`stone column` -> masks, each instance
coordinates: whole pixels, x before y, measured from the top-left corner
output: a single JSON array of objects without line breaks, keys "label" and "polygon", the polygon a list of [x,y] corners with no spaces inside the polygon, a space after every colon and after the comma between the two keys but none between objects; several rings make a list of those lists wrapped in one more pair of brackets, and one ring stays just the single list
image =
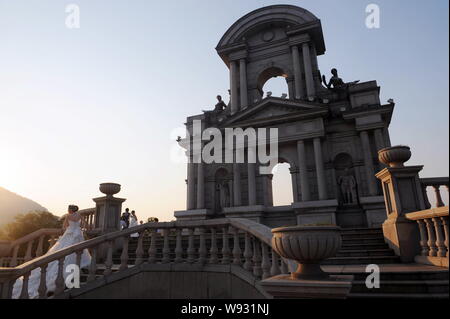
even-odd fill
[{"label": "stone column", "polygon": [[191,159],[188,164],[187,189],[187,210],[190,210],[195,209],[195,164],[194,164]]},{"label": "stone column", "polygon": [[231,61],[230,64],[230,80],[231,100],[231,113],[233,114],[239,111],[238,87],[238,79],[237,62],[235,61]]},{"label": "stone column", "polygon": [[295,99],[301,99],[305,96],[302,83],[302,74],[301,70],[300,57],[299,50],[297,46],[292,46],[292,53],[294,69],[294,75]]},{"label": "stone column", "polygon": [[[256,164],[254,163],[250,163],[248,160],[248,190],[249,206],[253,206],[256,205],[256,171],[255,173]],[[249,157],[253,157],[255,151],[254,150],[253,148],[249,147],[248,150],[249,151]],[[250,156],[250,154],[253,154],[252,156]]]},{"label": "stone column", "polygon": [[314,151],[316,170],[318,188],[319,196],[319,200],[323,200],[327,199],[327,191],[325,175],[323,160],[322,150],[320,138],[314,138],[313,142],[314,146]]},{"label": "stone column", "polygon": [[201,162],[197,164],[197,209],[201,209],[205,208],[205,193],[204,172],[204,165],[202,161]]},{"label": "stone column", "polygon": [[383,129],[375,129],[374,132],[375,141],[377,150],[378,151],[386,147],[385,146],[382,130]]},{"label": "stone column", "polygon": [[315,96],[315,90],[313,76],[312,65],[310,53],[309,44],[307,43],[303,43],[302,48],[303,58],[304,62],[305,74],[306,83],[307,95],[308,98],[314,98]]},{"label": "stone column", "polygon": [[303,139],[297,142],[298,161],[299,163],[299,172],[301,196],[301,200],[304,201],[309,201],[310,199],[310,192],[308,176],[306,161],[305,147]]},{"label": "stone column", "polygon": [[241,198],[241,179],[240,168],[239,164],[235,162],[233,165],[233,192],[234,206],[240,206],[242,205]]},{"label": "stone column", "polygon": [[378,194],[374,172],[373,160],[372,155],[370,149],[370,143],[368,133],[367,131],[361,131],[360,136],[362,144],[364,159],[367,182],[369,190],[369,195],[374,196]]},{"label": "stone column", "polygon": [[248,97],[247,80],[246,61],[243,57],[240,61],[239,73],[240,75],[240,103],[241,101],[240,109],[244,109],[248,107]]},{"label": "stone column", "polygon": [[297,169],[295,168],[290,168],[290,172],[292,181],[293,199],[293,202],[298,202],[299,200],[298,196],[298,192],[297,175]]},{"label": "stone column", "polygon": [[[103,183],[100,188],[100,189],[106,196],[92,199],[96,203],[95,222],[94,230],[99,232],[97,234],[101,235],[120,230],[120,219],[122,207],[122,203],[126,200],[125,199],[119,198],[114,197],[115,191],[112,190],[112,188],[102,188]],[[120,192],[120,185],[111,183],[108,185],[118,185],[118,189]]]}]

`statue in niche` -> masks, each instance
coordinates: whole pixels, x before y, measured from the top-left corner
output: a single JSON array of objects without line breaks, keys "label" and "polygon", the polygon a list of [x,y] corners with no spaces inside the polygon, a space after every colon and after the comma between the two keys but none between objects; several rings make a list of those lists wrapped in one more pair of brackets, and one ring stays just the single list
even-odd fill
[{"label": "statue in niche", "polygon": [[335,90],[347,90],[349,86],[359,83],[359,81],[360,80],[347,83],[346,83],[338,76],[338,72],[336,68],[331,69],[332,76],[327,84],[325,75],[322,76],[322,81],[327,88],[329,89],[333,88]]},{"label": "statue in niche", "polygon": [[216,207],[220,209],[222,212],[225,207],[229,207],[231,206],[230,199],[230,189],[229,184],[227,181],[223,180],[219,182],[218,182],[216,186],[216,193],[218,196],[216,203]]},{"label": "statue in niche", "polygon": [[345,171],[344,175],[338,177],[338,185],[339,185],[343,201],[343,204],[349,205],[352,204],[357,204],[358,199],[357,196],[357,185],[355,177],[351,174],[350,173],[348,168],[346,168]]}]

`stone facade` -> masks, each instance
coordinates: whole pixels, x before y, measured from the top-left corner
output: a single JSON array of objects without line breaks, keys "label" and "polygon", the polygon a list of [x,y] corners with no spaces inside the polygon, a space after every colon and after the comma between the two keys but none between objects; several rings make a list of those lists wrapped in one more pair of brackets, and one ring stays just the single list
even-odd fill
[{"label": "stone facade", "polygon": [[[383,168],[377,159],[377,150],[390,146],[389,127],[395,103],[381,104],[379,96],[380,88],[376,81],[344,83],[335,72],[329,83],[322,77],[316,57],[325,53],[325,46],[320,20],[305,9],[288,5],[276,5],[262,8],[247,14],[231,26],[221,39],[216,50],[230,71],[230,101],[222,111],[221,107],[187,118],[186,125],[190,135],[194,135],[193,120],[201,120],[204,128],[214,127],[223,131],[227,128],[278,128],[279,162],[289,163],[292,180],[293,204],[281,207],[273,207],[272,176],[259,173],[258,164],[244,163],[212,163],[196,162],[192,157],[188,164],[187,183],[187,211],[174,212],[177,219],[201,219],[221,217],[246,217],[273,227],[286,225],[323,223],[336,224],[346,227],[380,227],[386,216],[381,187],[374,174]],[[286,97],[264,96],[263,86],[271,78],[278,76],[285,77],[289,93]],[[179,143],[187,148],[188,140],[182,139]]]}]

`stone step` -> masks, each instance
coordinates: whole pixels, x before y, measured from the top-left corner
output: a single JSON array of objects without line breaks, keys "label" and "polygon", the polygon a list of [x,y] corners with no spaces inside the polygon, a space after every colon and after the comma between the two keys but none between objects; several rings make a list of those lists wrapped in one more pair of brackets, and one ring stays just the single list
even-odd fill
[{"label": "stone step", "polygon": [[398,281],[384,280],[380,280],[380,288],[370,289],[366,287],[365,281],[354,281],[352,286],[351,293],[366,293],[372,295],[382,293],[409,294],[436,293],[449,293],[449,284],[448,280],[402,280]]},{"label": "stone step", "polygon": [[392,249],[386,248],[388,249],[373,249],[353,250],[346,250],[342,249],[337,253],[336,257],[354,257],[375,256],[395,256],[395,254]]},{"label": "stone step", "polygon": [[399,263],[399,259],[398,256],[363,256],[361,257],[333,257],[326,260],[321,264],[326,265],[361,265],[376,264],[380,264]]},{"label": "stone step", "polygon": [[389,247],[386,243],[382,244],[378,244],[374,243],[376,244],[344,244],[341,246],[341,250],[368,250],[385,249],[389,249]]},{"label": "stone step", "polygon": [[374,233],[352,233],[348,234],[342,234],[342,239],[345,240],[360,239],[362,238],[367,239],[380,239],[384,240],[384,238],[382,234]]},{"label": "stone step", "polygon": [[342,241],[343,246],[344,245],[357,244],[385,244],[385,242],[383,238],[371,238],[364,237],[360,238],[352,239],[348,239],[344,238]]},{"label": "stone step", "polygon": [[360,299],[364,298],[379,299],[431,299],[449,299],[449,293],[430,293],[414,294],[406,293],[408,294],[385,293],[372,294],[370,293],[349,293],[349,299]]}]

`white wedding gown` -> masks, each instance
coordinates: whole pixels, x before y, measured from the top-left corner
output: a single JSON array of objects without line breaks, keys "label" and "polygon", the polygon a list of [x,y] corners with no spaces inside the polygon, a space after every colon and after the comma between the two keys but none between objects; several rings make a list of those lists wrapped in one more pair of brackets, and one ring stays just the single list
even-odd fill
[{"label": "white wedding gown", "polygon": [[[44,255],[49,255],[55,252],[84,241],[83,233],[81,232],[80,221],[72,221],[68,220],[69,225],[64,233],[50,250]],[[29,278],[28,285],[29,298],[38,298],[39,294],[38,290],[40,285],[41,269],[37,268],[32,271]],[[58,261],[56,260],[48,264],[46,277],[47,287],[47,293],[54,292],[56,287],[55,282],[58,272]],[[22,288],[23,278],[21,277],[14,283],[12,297],[14,299],[18,299],[20,296]],[[76,264],[76,254],[74,253],[65,257],[63,272],[64,278],[65,279],[69,273],[66,273],[66,267],[72,264]],[[85,249],[81,257],[80,267],[84,268],[90,265],[91,261],[91,257],[87,249]]]},{"label": "white wedding gown", "polygon": [[[134,227],[139,226],[139,224],[137,220],[138,219],[133,216],[131,216],[130,219],[130,223],[129,228],[133,228]],[[134,233],[130,235],[130,237],[135,238],[139,237],[139,233]]]}]

